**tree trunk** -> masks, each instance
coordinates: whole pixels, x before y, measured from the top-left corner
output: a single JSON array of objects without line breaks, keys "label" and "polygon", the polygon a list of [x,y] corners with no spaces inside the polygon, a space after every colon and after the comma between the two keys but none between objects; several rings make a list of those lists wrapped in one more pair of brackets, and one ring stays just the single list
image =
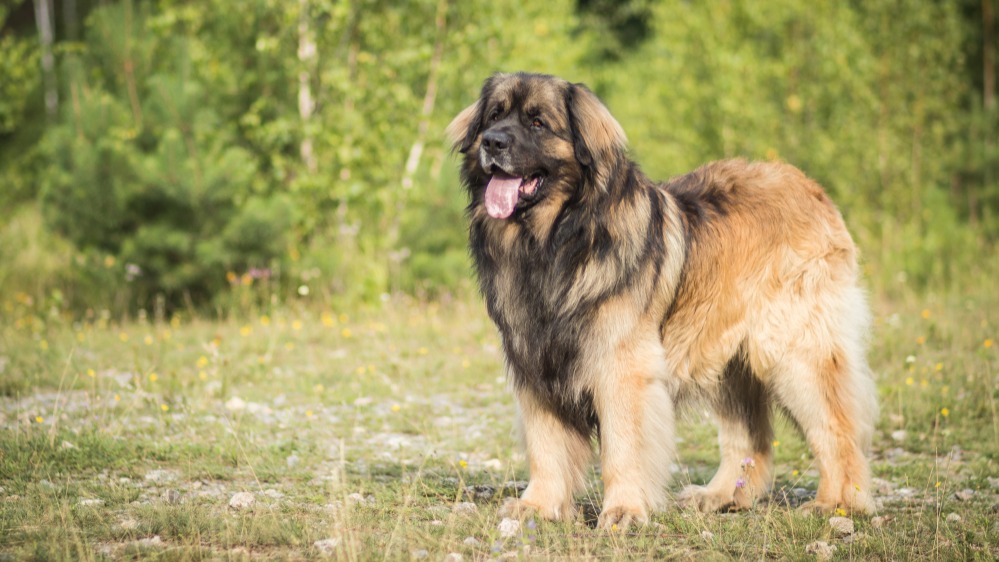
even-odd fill
[{"label": "tree trunk", "polygon": [[58,87],[54,64],[54,58],[52,47],[54,40],[52,21],[52,9],[51,0],[34,0],[36,22],[40,38],[42,54],[41,60],[43,77],[44,97],[47,118],[51,121],[55,119],[58,108]]},{"label": "tree trunk", "polygon": [[303,128],[303,136],[300,147],[300,154],[308,172],[313,175],[317,170],[317,163],[313,151],[313,141],[309,123],[315,109],[315,102],[312,96],[311,89],[312,72],[314,71],[317,54],[317,47],[309,26],[309,0],[299,0],[300,11],[299,15],[298,34],[299,38],[298,57],[300,62],[298,106]]}]

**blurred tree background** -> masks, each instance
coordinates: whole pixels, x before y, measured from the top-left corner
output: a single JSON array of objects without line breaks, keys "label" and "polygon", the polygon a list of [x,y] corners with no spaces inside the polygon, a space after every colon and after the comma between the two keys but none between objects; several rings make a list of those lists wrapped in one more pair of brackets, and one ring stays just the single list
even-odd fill
[{"label": "blurred tree background", "polygon": [[495,71],[532,70],[588,83],[606,102],[629,134],[634,155],[652,177],[664,179],[716,158],[784,159],[820,181],[839,203],[860,247],[871,290],[888,297],[907,291],[952,290],[989,282],[999,271],[995,252],[999,229],[999,151],[997,143],[995,2],[990,0],[751,1],[555,0],[548,2],[421,0],[1,0],[0,16],[0,294],[72,314],[129,314],[141,309],[219,308],[241,301],[266,306],[293,300],[369,302],[394,291],[429,297],[468,292],[472,286],[465,246],[464,197],[441,130],[460,109],[474,100],[483,79]]}]

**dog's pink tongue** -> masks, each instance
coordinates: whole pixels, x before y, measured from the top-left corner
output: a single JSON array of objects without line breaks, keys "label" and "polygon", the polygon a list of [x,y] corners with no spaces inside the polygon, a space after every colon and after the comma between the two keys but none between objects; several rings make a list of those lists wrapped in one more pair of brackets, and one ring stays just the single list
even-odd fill
[{"label": "dog's pink tongue", "polygon": [[519,197],[519,189],[522,182],[522,178],[501,176],[497,174],[492,176],[486,188],[485,203],[487,213],[493,218],[502,219],[508,218],[513,212]]}]

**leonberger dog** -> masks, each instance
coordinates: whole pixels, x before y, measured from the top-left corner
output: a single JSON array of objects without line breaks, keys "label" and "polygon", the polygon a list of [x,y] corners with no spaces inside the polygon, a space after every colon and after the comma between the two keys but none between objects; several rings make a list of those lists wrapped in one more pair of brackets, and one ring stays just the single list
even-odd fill
[{"label": "leonberger dog", "polygon": [[857,251],[838,210],[821,187],[792,165],[775,162],[718,161],[663,183],[651,181],[628,156],[625,132],[588,87],[543,74],[495,74],[484,82],[479,99],[453,119],[446,134],[462,157],[461,176],[469,194],[469,241],[481,292],[501,336],[529,467],[529,483],[521,497],[507,500],[500,512],[562,519],[575,516],[574,494],[584,487],[593,452],[591,438],[597,436],[604,496],[597,525],[608,530],[647,522],[651,512],[665,507],[671,463],[675,462],[674,421],[678,407],[693,400],[711,407],[719,424],[720,466],[708,485],[686,487],[678,502],[705,511],[745,509],[767,493],[773,479],[772,410],[783,410],[803,433],[815,457],[821,478],[811,510],[873,511],[867,452],[877,413],[876,390],[865,358],[869,316],[864,292],[858,284]]}]

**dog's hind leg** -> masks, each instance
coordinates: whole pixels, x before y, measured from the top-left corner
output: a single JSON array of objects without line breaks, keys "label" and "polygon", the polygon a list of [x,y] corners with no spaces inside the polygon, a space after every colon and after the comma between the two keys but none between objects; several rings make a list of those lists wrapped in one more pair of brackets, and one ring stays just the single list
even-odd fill
[{"label": "dog's hind leg", "polygon": [[737,356],[727,366],[712,405],[719,425],[720,466],[707,486],[687,486],[678,498],[680,504],[692,506],[704,512],[750,508],[756,500],[768,492],[771,486],[773,466],[772,447],[773,432],[771,424],[769,398],[764,385],[754,376],[743,358]]},{"label": "dog's hind leg", "polygon": [[828,512],[840,507],[853,511],[872,512],[875,507],[871,494],[871,474],[865,454],[871,439],[878,410],[876,389],[865,357],[865,344],[867,317],[866,306],[859,289],[851,288],[837,306],[828,307],[839,314],[816,316],[809,329],[802,330],[796,344],[789,347],[774,370],[770,386],[774,395],[793,417],[804,433],[818,464],[820,479],[815,502],[804,507]]},{"label": "dog's hind leg", "polygon": [[534,513],[543,518],[554,520],[570,519],[575,516],[574,493],[582,488],[592,455],[592,448],[589,434],[571,426],[537,400],[536,396],[528,389],[517,389],[520,428],[529,466],[529,483],[521,498],[509,498],[500,511],[501,515],[517,516]]}]

